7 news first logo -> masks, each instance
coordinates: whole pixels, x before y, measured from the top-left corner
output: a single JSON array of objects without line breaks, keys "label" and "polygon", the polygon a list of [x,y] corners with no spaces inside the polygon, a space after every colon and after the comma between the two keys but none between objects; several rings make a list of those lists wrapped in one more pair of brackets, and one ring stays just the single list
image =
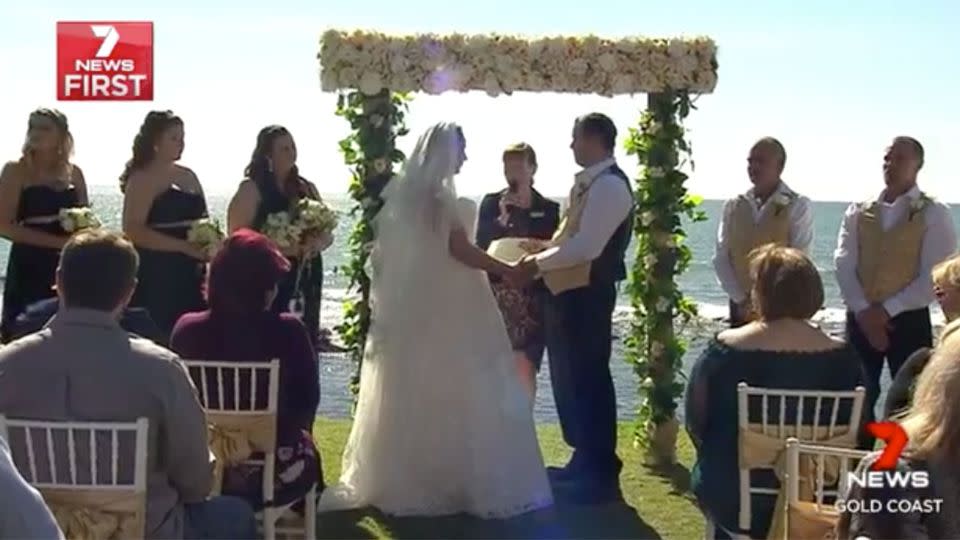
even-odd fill
[{"label": "7 news first logo", "polygon": [[152,101],[154,88],[153,71],[153,22],[125,22],[57,22],[57,99],[61,101]]},{"label": "7 news first logo", "polygon": [[[846,484],[851,487],[856,486],[864,490],[878,490],[895,493],[899,490],[909,490],[915,492],[929,492],[930,484],[929,472],[922,470],[897,470],[897,465],[909,439],[906,432],[898,423],[886,421],[867,423],[866,428],[870,435],[885,442],[884,449],[868,471],[846,473]],[[943,500],[930,498],[891,498],[884,500],[877,498],[865,497],[861,499],[844,500],[837,498],[836,509],[841,512],[872,514],[885,513],[912,513],[929,514],[941,512]]]}]

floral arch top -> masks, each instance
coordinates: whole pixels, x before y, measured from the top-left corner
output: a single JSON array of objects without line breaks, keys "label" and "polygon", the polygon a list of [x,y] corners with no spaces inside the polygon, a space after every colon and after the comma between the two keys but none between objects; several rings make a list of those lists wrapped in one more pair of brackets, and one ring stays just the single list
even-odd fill
[{"label": "floral arch top", "polygon": [[707,37],[662,39],[646,38],[603,39],[597,36],[528,38],[502,35],[417,35],[393,36],[375,32],[329,30],[323,34],[320,54],[322,87],[324,91],[357,89],[370,96],[383,91],[441,93],[451,91],[481,90],[492,96],[520,91],[592,94],[608,96],[681,90],[697,93],[711,93],[717,84],[716,44]]}]

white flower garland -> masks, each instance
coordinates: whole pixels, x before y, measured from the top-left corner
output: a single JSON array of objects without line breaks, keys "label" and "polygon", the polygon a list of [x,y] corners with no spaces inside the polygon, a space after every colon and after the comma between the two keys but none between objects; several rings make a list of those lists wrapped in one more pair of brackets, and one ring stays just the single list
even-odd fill
[{"label": "white flower garland", "polygon": [[375,32],[329,30],[323,34],[320,58],[322,64],[321,79],[323,91],[358,89],[370,96],[386,89],[396,92],[424,91],[429,94],[457,91],[483,90],[491,96],[518,91],[611,95],[661,92],[670,89],[681,89],[696,93],[711,93],[717,82],[716,44],[707,37],[661,39],[644,38],[604,39],[595,36],[528,39],[519,36],[489,35],[421,35],[391,36]]}]

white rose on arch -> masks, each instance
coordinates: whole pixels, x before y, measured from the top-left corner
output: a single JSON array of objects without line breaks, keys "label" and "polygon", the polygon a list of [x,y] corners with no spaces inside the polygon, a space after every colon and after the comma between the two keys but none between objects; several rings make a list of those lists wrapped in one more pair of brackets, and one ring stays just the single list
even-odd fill
[{"label": "white rose on arch", "polygon": [[362,75],[359,85],[359,89],[366,95],[377,95],[384,87],[383,80],[377,72],[368,70]]}]

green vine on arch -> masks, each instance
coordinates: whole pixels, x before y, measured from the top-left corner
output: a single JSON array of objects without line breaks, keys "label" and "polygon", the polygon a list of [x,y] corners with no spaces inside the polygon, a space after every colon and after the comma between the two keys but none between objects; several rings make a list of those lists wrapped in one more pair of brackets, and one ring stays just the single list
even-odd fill
[{"label": "green vine on arch", "polygon": [[[685,184],[689,176],[681,170],[688,162],[692,169],[691,149],[682,123],[693,107],[688,93],[683,90],[648,95],[648,109],[642,114],[638,127],[631,128],[626,145],[628,154],[638,156],[642,169],[636,192],[637,212],[634,227],[637,249],[629,285],[633,314],[627,346],[627,360],[633,365],[640,382],[640,404],[634,440],[662,458],[672,447],[673,441],[656,441],[658,430],[674,420],[678,401],[683,395],[682,360],[688,346],[681,335],[683,326],[697,318],[696,304],[682,293],[676,280],[689,266],[693,254],[685,242],[687,235],[683,227],[685,220],[696,222],[706,220],[705,214],[698,208],[702,199],[689,194]],[[674,327],[675,316],[681,321],[681,330]]]},{"label": "green vine on arch", "polygon": [[405,120],[411,98],[408,94],[384,90],[374,95],[367,95],[360,91],[341,92],[338,96],[336,114],[349,122],[351,131],[339,144],[339,149],[351,171],[349,194],[355,203],[351,211],[355,224],[348,240],[349,260],[336,271],[348,278],[348,291],[357,295],[344,301],[344,318],[335,329],[357,365],[350,387],[355,396],[359,390],[359,378],[367,335],[371,324],[370,295],[371,277],[368,271],[368,262],[374,238],[373,220],[384,204],[380,194],[394,174],[394,167],[405,159],[405,155],[396,146],[397,139],[408,133]]}]

